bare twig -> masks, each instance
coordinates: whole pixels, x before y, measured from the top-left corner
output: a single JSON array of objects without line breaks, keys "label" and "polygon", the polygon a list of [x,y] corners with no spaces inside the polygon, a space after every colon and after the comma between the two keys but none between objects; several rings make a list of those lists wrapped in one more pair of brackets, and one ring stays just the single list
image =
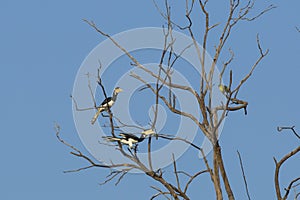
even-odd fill
[{"label": "bare twig", "polygon": [[[94,104],[94,108],[97,108],[96,101],[91,87],[90,76],[90,74],[88,73],[86,74],[88,78],[88,86],[92,99]],[[100,69],[102,67],[100,62],[99,60],[100,65]]]},{"label": "bare twig", "polygon": [[206,173],[210,171],[208,170],[204,170],[200,171],[196,173],[192,176],[190,176],[190,178],[186,184],[185,188],[184,189],[184,193],[186,193],[190,184],[192,183],[192,181],[200,175]]},{"label": "bare twig", "polygon": [[109,182],[119,175],[119,174],[123,172],[121,171],[116,171],[112,170],[111,173],[106,176],[107,179],[103,182],[101,183],[99,183],[99,185],[103,185]]},{"label": "bare twig", "polygon": [[171,192],[164,192],[160,189],[154,186],[151,186],[151,188],[152,188],[157,191],[158,191],[158,193],[154,195],[149,199],[152,200],[160,196],[161,195],[163,195],[166,199],[171,200],[167,195],[171,194],[169,193]]},{"label": "bare twig", "polygon": [[[243,20],[249,21],[253,21],[260,17],[264,14],[271,10],[276,8],[276,6],[272,4],[270,5],[265,9],[255,16],[251,18],[245,17],[240,18]],[[252,6],[251,7],[252,9]]]},{"label": "bare twig", "polygon": [[259,36],[257,33],[257,44],[260,54],[260,56],[254,64],[251,69],[249,73],[241,80],[239,84],[232,92],[235,93],[234,98],[237,98],[237,95],[242,85],[249,79],[252,74],[254,70],[265,56],[267,56],[269,52],[269,49],[268,49],[264,52],[262,49],[259,38]]},{"label": "bare twig", "polygon": [[174,135],[159,134],[156,135],[160,138],[161,138],[169,140],[174,140],[183,141],[183,142],[188,144],[195,148],[196,149],[200,151],[201,149],[200,147],[189,141],[183,138],[177,137],[172,136]]},{"label": "bare twig", "polygon": [[173,164],[175,177],[176,177],[177,188],[180,190],[181,190],[179,178],[177,170],[176,161],[174,155],[175,154],[172,154]]},{"label": "bare twig", "polygon": [[300,180],[300,177],[296,177],[298,178],[293,179],[289,184],[287,188],[285,188],[286,193],[285,194],[283,198],[285,200],[286,200],[293,185],[295,183]]},{"label": "bare twig", "polygon": [[85,108],[79,108],[79,107],[76,100],[75,99],[71,94],[70,96],[75,106],[76,111],[83,111],[95,109],[95,107]]},{"label": "bare twig", "polygon": [[300,135],[296,132],[294,128],[296,127],[294,126],[290,127],[277,127],[277,131],[280,132],[283,130],[292,130],[293,134],[299,139],[300,139]]},{"label": "bare twig", "polygon": [[243,177],[245,187],[247,196],[249,200],[251,199],[250,196],[248,188],[248,186],[245,174],[243,165],[241,156],[238,150],[237,152],[239,159],[239,161]]}]

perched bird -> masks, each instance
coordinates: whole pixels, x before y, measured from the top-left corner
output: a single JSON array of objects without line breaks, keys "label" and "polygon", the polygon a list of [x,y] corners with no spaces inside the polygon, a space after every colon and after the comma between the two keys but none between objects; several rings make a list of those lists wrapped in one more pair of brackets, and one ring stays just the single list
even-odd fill
[{"label": "perched bird", "polygon": [[227,96],[230,92],[231,92],[229,88],[225,85],[220,84],[219,86],[218,86],[220,91],[225,95]]},{"label": "perched bird", "polygon": [[128,145],[130,149],[136,147],[137,143],[141,142],[148,136],[144,134],[143,134],[139,137],[136,136],[136,135],[128,133],[120,133],[119,135],[120,137],[107,136],[103,136],[103,138],[104,138],[110,142],[114,142],[119,141],[123,144]]},{"label": "perched bird", "polygon": [[115,102],[117,98],[118,93],[119,93],[123,91],[120,87],[116,87],[114,90],[113,95],[112,97],[109,97],[104,100],[98,108],[97,112],[96,113],[92,119],[91,122],[91,124],[94,124],[96,121],[101,112],[105,111],[109,108],[107,107],[112,107]]}]

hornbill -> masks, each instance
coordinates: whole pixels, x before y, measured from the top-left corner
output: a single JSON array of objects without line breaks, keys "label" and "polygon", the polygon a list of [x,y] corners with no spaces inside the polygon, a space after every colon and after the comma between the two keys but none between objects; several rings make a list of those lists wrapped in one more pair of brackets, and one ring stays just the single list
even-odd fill
[{"label": "hornbill", "polygon": [[120,133],[119,135],[120,137],[107,136],[103,136],[103,138],[104,138],[110,142],[116,142],[118,141],[122,143],[123,144],[128,145],[130,149],[132,149],[136,147],[138,143],[142,142],[147,136],[146,134],[143,134],[139,137],[136,136],[136,135],[128,133]]},{"label": "hornbill", "polygon": [[92,117],[91,124],[94,124],[96,121],[101,112],[109,110],[108,109],[108,107],[111,108],[115,102],[117,98],[118,93],[119,93],[123,91],[120,87],[116,87],[114,90],[113,95],[112,97],[109,97],[105,99],[97,109],[97,111],[93,118]]}]

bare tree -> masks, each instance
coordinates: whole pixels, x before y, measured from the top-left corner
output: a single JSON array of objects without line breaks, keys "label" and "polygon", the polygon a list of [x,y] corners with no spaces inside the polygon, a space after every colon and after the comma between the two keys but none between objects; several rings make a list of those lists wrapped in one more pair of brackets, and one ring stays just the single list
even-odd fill
[{"label": "bare tree", "polygon": [[[148,163],[144,163],[140,161],[138,152],[134,149],[124,149],[124,145],[119,139],[117,142],[117,149],[122,155],[130,160],[130,163],[124,163],[100,164],[88,156],[83,154],[80,150],[61,139],[59,126],[56,127],[58,140],[72,149],[72,155],[82,158],[88,162],[88,166],[65,172],[76,172],[94,167],[112,169],[105,183],[117,178],[117,184],[132,170],[138,170],[161,184],[162,188],[151,186],[157,193],[153,195],[150,199],[154,199],[160,196],[170,199],[190,199],[188,193],[188,189],[192,182],[202,174],[208,174],[215,192],[216,199],[221,200],[226,196],[231,200],[235,199],[232,187],[229,180],[219,142],[220,126],[229,113],[233,111],[243,110],[247,115],[247,101],[239,98],[238,94],[259,64],[267,55],[269,51],[262,48],[258,33],[256,39],[258,52],[258,56],[244,77],[238,81],[233,81],[234,77],[234,70],[228,70],[235,57],[233,50],[229,50],[230,56],[223,64],[220,56],[224,49],[229,38],[237,25],[241,22],[245,22],[254,21],[276,6],[271,5],[252,17],[251,12],[255,6],[254,1],[250,0],[242,3],[238,0],[228,0],[229,7],[228,14],[223,22],[213,23],[209,20],[212,14],[207,7],[209,0],[202,1],[186,0],[185,7],[185,17],[187,21],[187,25],[180,25],[172,19],[171,8],[167,0],[165,0],[163,9],[155,0],[154,3],[159,13],[166,21],[167,26],[164,29],[164,42],[159,64],[157,66],[158,71],[155,73],[140,63],[138,59],[129,52],[111,36],[99,28],[93,21],[83,20],[101,35],[111,40],[112,43],[125,53],[130,60],[132,66],[142,70],[157,80],[154,86],[148,83],[144,78],[132,72],[131,76],[146,85],[143,89],[151,90],[155,98],[156,106],[160,101],[173,113],[187,118],[194,122],[204,135],[209,140],[213,147],[213,153],[211,158],[206,156],[198,141],[191,142],[183,138],[157,133],[147,135],[148,157]],[[173,166],[175,179],[175,183],[169,182],[161,169],[154,170],[152,166],[151,148],[153,142],[152,137],[167,140],[176,140],[192,145],[190,146],[202,154],[205,168],[197,171],[192,174],[179,170],[175,159],[173,159]],[[181,56],[181,54],[176,54],[173,48],[176,40],[173,36],[173,31],[176,29],[186,33],[192,38],[194,43],[182,49],[182,53],[192,46],[197,50],[197,57],[199,61],[198,67],[201,72],[201,77],[197,88],[193,88],[185,85],[178,84],[172,77],[172,70]],[[192,95],[197,100],[201,116],[201,120],[186,111],[179,109],[176,103],[176,97],[173,92],[175,90],[181,90]],[[214,80],[215,71],[218,64],[222,67],[220,75],[218,78],[220,80],[219,87],[225,97],[226,101],[216,107],[212,104]],[[201,37],[196,37],[193,27],[194,20],[191,14],[197,11],[206,19],[203,21],[204,32]],[[109,107],[107,111],[110,124],[110,132],[112,137],[116,137],[115,131],[119,128],[115,123],[115,119],[124,126],[132,126],[121,122],[123,121],[116,116],[115,117]],[[199,41],[204,49],[214,46],[215,50],[212,57],[213,61],[207,71],[205,52],[200,50]],[[276,189],[278,199],[286,199],[281,197],[278,180],[278,175],[280,167],[290,155],[276,163],[277,177]],[[154,117],[151,123],[151,130],[155,130],[158,114],[158,107],[154,107]],[[210,42],[208,38],[213,30],[219,34],[217,44]],[[250,198],[240,153],[239,157],[248,199]],[[105,87],[98,72],[98,83],[104,95],[107,99]],[[299,179],[292,180],[286,191],[286,197],[291,188]],[[228,76],[229,82],[226,84],[221,84],[224,76]],[[179,179],[182,175],[187,176],[188,179],[187,183]],[[168,88],[168,94],[162,92],[162,88]],[[299,147],[293,151],[293,155],[299,151]],[[94,108],[100,108],[94,102]],[[141,126],[136,128],[144,129]],[[75,105],[77,106],[74,98]]]}]

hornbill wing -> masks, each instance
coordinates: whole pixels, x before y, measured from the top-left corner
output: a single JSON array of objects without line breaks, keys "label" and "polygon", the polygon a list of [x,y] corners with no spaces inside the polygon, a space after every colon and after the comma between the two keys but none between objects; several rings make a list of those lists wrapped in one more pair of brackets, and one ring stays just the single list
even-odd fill
[{"label": "hornbill wing", "polygon": [[120,133],[119,135],[123,138],[127,140],[130,138],[134,140],[137,140],[138,142],[139,139],[136,135],[128,133]]},{"label": "hornbill wing", "polygon": [[101,104],[101,106],[107,106],[107,103],[111,101],[112,99],[112,97],[109,97],[105,99]]}]

